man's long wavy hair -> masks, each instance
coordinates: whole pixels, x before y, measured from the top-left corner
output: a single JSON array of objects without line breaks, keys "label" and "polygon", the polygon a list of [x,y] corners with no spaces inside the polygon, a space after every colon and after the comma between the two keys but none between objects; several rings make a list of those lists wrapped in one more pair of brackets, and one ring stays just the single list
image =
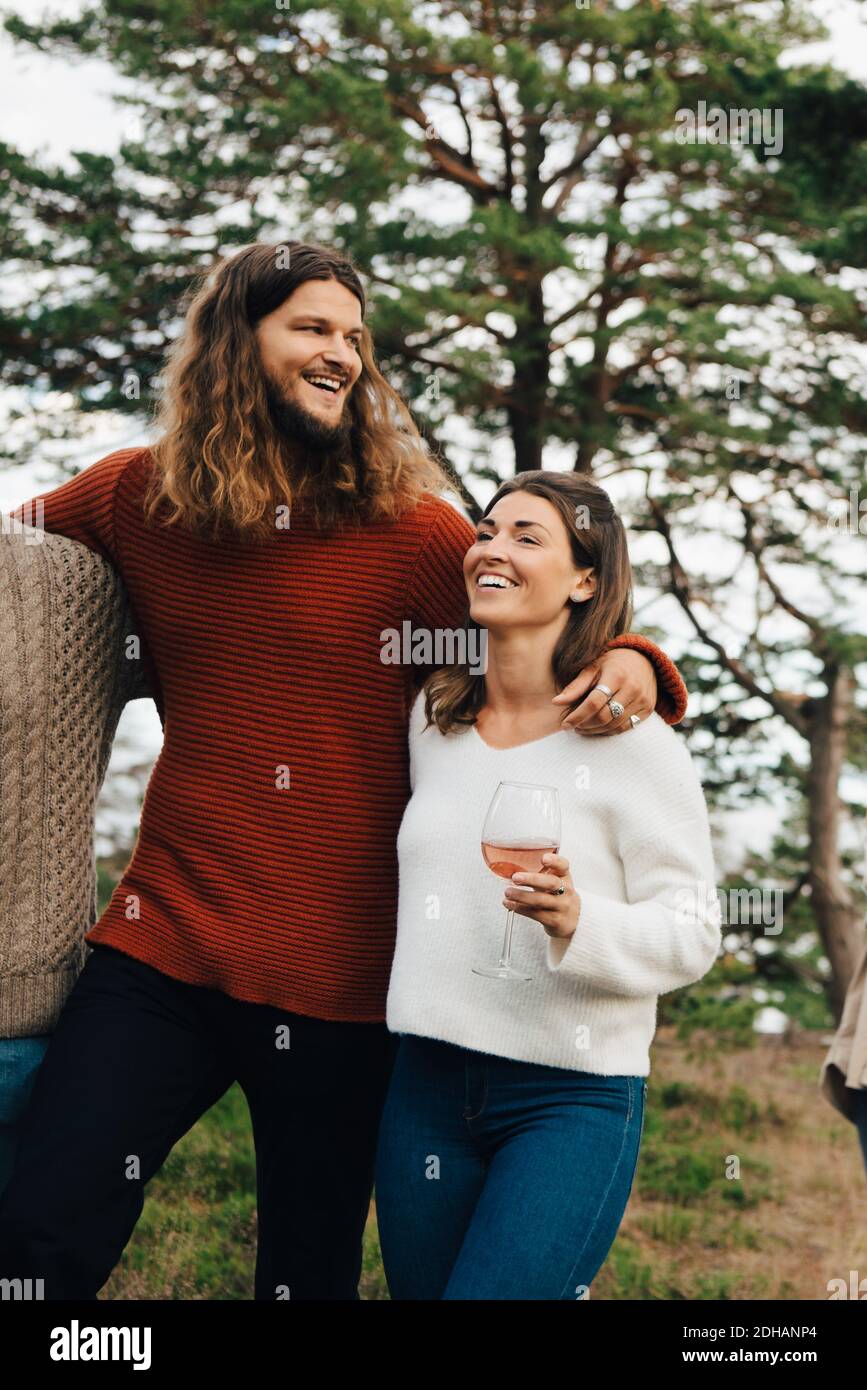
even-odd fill
[{"label": "man's long wavy hair", "polygon": [[294,242],[253,244],[198,276],[183,299],[187,309],[183,332],[168,354],[164,387],[155,422],[158,437],[150,452],[154,463],[145,500],[145,515],[214,540],[227,535],[258,541],[274,535],[278,508],[303,503],[309,507],[317,526],[329,531],[337,522],[394,519],[409,509],[427,492],[437,494],[452,485],[420,434],[406,405],[378,371],[370,330],[364,324],[360,344],[362,370],[348,398],[349,441],[322,476],[291,468],[291,453],[272,422],[266,390],[267,382],[254,330],[259,320],[277,308],[308,280],[336,280],[356,296],[365,314],[365,292],[354,266],[345,255],[322,245]]},{"label": "man's long wavy hair", "polygon": [[[629,630],[632,618],[632,574],[624,527],[606,491],[582,475],[531,469],[515,476],[498,490],[482,514],[487,517],[500,499],[519,490],[547,499],[561,516],[568,534],[576,568],[594,568],[597,588],[589,600],[570,604],[570,617],[552,653],[552,670],[557,693],[578,676],[581,669],[600,657],[609,641]],[[426,726],[434,722],[442,735],[462,726],[473,725],[486,699],[484,674],[474,674],[466,664],[451,664],[430,675],[424,685]],[[470,616],[468,605],[463,626],[468,630],[482,631]],[[479,650],[468,637],[467,652]]]}]

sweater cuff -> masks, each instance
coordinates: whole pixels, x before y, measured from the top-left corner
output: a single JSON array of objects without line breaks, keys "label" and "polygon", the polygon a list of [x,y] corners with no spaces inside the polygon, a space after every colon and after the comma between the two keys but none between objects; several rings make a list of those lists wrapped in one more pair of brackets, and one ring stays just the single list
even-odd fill
[{"label": "sweater cuff", "polygon": [[560,974],[581,974],[588,945],[586,937],[582,940],[581,929],[586,926],[591,909],[585,899],[593,896],[580,891],[578,895],[581,900],[581,910],[578,914],[578,925],[569,937],[548,937],[546,945],[547,970],[559,970]]},{"label": "sweater cuff", "polygon": [[635,650],[646,656],[654,664],[658,685],[656,711],[667,724],[677,724],[682,720],[687,710],[688,692],[677,667],[659,646],[649,639],[638,634],[626,633],[611,640],[607,645],[608,649],[621,648]]},{"label": "sweater cuff", "polygon": [[611,901],[600,894],[579,890],[581,905],[576,931],[568,938],[547,938],[546,960],[549,971],[582,978],[586,983],[609,992],[629,994],[634,992],[622,981],[611,976],[608,970],[611,927],[610,917]]},{"label": "sweater cuff", "polygon": [[[708,897],[706,910],[702,908],[685,934],[675,929],[680,909],[671,907],[658,898],[627,904],[594,892],[579,890],[581,906],[576,930],[569,939],[546,939],[546,964],[551,972],[580,978],[585,984],[603,992],[632,997],[660,996],[698,980],[711,968],[721,942],[721,909],[717,899]],[[694,897],[696,888],[683,884]]]}]

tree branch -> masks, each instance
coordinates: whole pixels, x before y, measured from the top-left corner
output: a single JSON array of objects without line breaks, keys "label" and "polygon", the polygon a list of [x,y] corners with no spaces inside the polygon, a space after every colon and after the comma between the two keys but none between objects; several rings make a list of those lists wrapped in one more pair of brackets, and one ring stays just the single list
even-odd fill
[{"label": "tree branch", "polygon": [[803,736],[807,738],[809,730],[808,723],[801,713],[775,691],[766,691],[739,659],[730,656],[721,643],[709,633],[693,612],[693,599],[687,574],[677,554],[668,520],[659,502],[648,494],[647,500],[658,532],[663,537],[669,553],[670,571],[669,590],[678,601],[702,641],[716,653],[721,664],[747,692],[767,702],[781,718]]},{"label": "tree branch", "polygon": [[755,534],[755,519],[749,506],[737,494],[729,481],[728,491],[733,500],[740,506],[744,517],[744,547],[754,558],[759,576],[766,584],[778,605],[798,621],[804,624],[813,635],[815,651],[825,663],[834,663],[834,654],[828,642],[824,629],[818,620],[805,612],[785,596],[777,583],[770,574],[764,562],[762,549],[757,542]]},{"label": "tree branch", "polygon": [[[469,191],[477,202],[489,200],[497,196],[497,189],[486,180],[472,163],[467,161],[467,157],[438,135],[426,136],[425,147],[439,166],[440,172]],[[409,98],[392,95],[391,100],[394,108],[426,132],[431,123],[420,106]]]},{"label": "tree branch", "polygon": [[572,192],[583,177],[583,167],[587,159],[611,131],[609,127],[601,130],[595,129],[581,139],[571,160],[547,179],[540,181],[544,193],[562,178],[566,180],[552,205],[546,210],[552,220],[558,217]]}]

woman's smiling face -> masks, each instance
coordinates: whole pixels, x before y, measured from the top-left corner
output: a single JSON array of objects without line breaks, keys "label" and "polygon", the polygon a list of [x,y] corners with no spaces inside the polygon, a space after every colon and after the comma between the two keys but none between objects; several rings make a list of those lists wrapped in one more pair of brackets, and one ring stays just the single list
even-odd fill
[{"label": "woman's smiling face", "polygon": [[472,620],[487,628],[547,625],[562,616],[572,596],[584,601],[592,595],[596,582],[591,568],[576,569],[569,534],[558,510],[547,499],[525,491],[517,491],[504,495],[478,524],[476,540],[465,555],[463,567]]}]

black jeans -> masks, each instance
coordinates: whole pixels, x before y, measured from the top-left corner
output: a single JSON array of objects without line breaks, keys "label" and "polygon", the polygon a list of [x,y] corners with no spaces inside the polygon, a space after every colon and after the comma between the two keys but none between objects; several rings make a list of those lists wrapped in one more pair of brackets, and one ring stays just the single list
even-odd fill
[{"label": "black jeans", "polygon": [[255,1284],[256,1299],[354,1300],[361,1268],[362,1238],[372,1189],[378,1125],[398,1042],[383,1024],[324,1021],[234,999],[218,991],[183,983],[104,945],[96,945],[73,988],[38,1073],[22,1126],[14,1171],[0,1201],[0,1278],[43,1279],[45,1299],[92,1299],[107,1280],[130,1237],[143,1207],[144,1188],[176,1143],[237,1079],[249,1103],[257,1160],[258,1245]]}]

